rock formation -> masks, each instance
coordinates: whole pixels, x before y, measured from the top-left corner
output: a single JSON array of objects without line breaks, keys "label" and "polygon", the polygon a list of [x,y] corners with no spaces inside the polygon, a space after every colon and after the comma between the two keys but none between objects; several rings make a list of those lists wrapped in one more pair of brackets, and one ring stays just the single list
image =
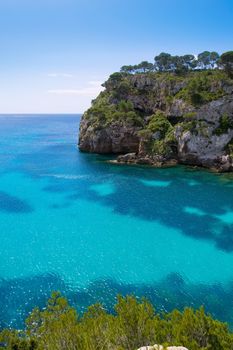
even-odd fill
[{"label": "rock formation", "polygon": [[171,165],[178,163],[202,166],[216,169],[220,171],[233,171],[233,81],[221,70],[193,71],[181,76],[171,73],[150,73],[138,74],[114,73],[104,85],[105,89],[93,102],[91,108],[84,113],[80,124],[79,147],[81,151],[118,155],[117,162],[146,164],[158,166]]}]

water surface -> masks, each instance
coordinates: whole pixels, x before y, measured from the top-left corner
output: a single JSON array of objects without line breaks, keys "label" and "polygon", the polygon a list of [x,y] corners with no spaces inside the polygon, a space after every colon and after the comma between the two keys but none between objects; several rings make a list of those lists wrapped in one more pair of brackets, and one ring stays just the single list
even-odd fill
[{"label": "water surface", "polygon": [[42,307],[52,290],[61,290],[80,311],[95,301],[101,301],[111,310],[117,294],[133,293],[147,296],[155,305],[158,310],[170,310],[175,307],[182,308],[187,305],[197,307],[202,304],[215,316],[233,324],[233,177],[229,175],[219,175],[186,167],[159,169],[144,167],[110,165],[103,156],[80,153],[76,146],[79,120],[79,116],[0,116],[0,326],[22,326],[24,318],[35,305]]}]

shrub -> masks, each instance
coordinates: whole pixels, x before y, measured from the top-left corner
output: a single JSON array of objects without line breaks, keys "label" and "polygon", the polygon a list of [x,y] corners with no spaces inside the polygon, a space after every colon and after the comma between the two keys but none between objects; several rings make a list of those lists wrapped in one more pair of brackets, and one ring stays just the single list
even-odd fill
[{"label": "shrub", "polygon": [[222,79],[226,79],[224,72],[216,71],[203,71],[201,72],[195,72],[188,77],[186,86],[178,92],[176,96],[185,100],[195,106],[198,106],[204,103],[206,103],[218,98],[222,97],[224,95],[224,91],[220,88],[215,86],[212,90],[212,84],[215,84],[216,81],[220,82]]},{"label": "shrub", "polygon": [[133,350],[151,344],[181,345],[185,346],[190,350],[233,350],[233,335],[225,324],[213,319],[210,315],[206,314],[203,308],[196,310],[187,307],[183,312],[176,310],[163,315],[156,313],[151,303],[144,299],[139,300],[132,296],[118,297],[118,301],[115,307],[115,314],[110,314],[99,304],[93,305],[79,318],[76,312],[59,293],[54,292],[45,309],[41,311],[37,308],[33,310],[26,323],[25,331],[5,330],[0,333],[0,342],[4,343],[6,349],[10,350],[80,350],[101,350]]},{"label": "shrub", "polygon": [[233,119],[232,119],[226,114],[225,114],[220,117],[220,122],[218,128],[215,129],[215,134],[219,136],[223,134],[228,132],[228,129],[232,129],[233,127]]},{"label": "shrub", "polygon": [[223,53],[220,58],[220,63],[226,72],[229,76],[231,78],[233,78],[233,51],[229,51],[224,53]]},{"label": "shrub", "polygon": [[121,100],[118,105],[118,109],[122,112],[126,112],[133,111],[134,109],[133,103],[131,101]]},{"label": "shrub", "polygon": [[189,120],[190,119],[191,120],[195,118],[196,116],[196,112],[186,112],[188,113],[184,114],[184,118]]},{"label": "shrub", "polygon": [[165,115],[161,112],[157,112],[156,114],[152,115],[148,125],[148,128],[152,133],[159,132],[161,136],[162,139],[163,137],[164,139],[165,135],[171,126],[170,122],[168,120]]}]

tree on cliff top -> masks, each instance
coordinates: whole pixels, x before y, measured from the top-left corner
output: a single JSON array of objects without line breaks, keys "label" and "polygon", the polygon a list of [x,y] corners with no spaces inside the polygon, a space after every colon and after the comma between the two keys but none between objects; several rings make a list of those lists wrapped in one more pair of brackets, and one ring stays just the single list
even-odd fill
[{"label": "tree on cliff top", "polygon": [[196,69],[203,70],[214,69],[223,67],[228,74],[231,75],[233,70],[233,55],[232,51],[227,52],[221,55],[221,60],[218,53],[214,51],[203,51],[196,57],[192,54],[178,55],[172,56],[171,54],[164,52],[161,53],[154,58],[154,64],[147,61],[143,61],[136,65],[126,65],[122,66],[120,72],[128,74],[142,73],[153,72],[173,72],[178,74],[182,74]]},{"label": "tree on cliff top", "polygon": [[233,51],[229,51],[224,53],[223,53],[220,58],[220,64],[224,69],[228,75],[232,78],[233,78]]},{"label": "tree on cliff top", "polygon": [[213,51],[214,52],[205,51],[199,54],[198,53],[197,62],[197,67],[201,69],[214,69],[217,65],[219,59],[219,55],[218,53]]},{"label": "tree on cliff top", "polygon": [[137,65],[125,65],[121,67],[120,71],[124,73],[130,73],[128,74],[135,73],[143,73],[150,72],[154,70],[154,64],[147,61],[143,61]]},{"label": "tree on cliff top", "polygon": [[159,55],[155,57],[155,68],[157,71],[164,72],[168,71],[172,72],[181,73],[185,73],[185,72],[193,69],[196,67],[196,63],[195,56],[191,54],[186,54],[181,56],[175,55],[177,56],[173,56],[167,53],[160,53]]}]

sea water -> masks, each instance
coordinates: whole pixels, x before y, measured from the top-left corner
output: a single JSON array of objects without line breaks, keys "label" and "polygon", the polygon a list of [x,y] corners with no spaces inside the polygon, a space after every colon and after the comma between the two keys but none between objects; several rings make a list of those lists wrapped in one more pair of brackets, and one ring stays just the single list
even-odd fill
[{"label": "sea water", "polygon": [[219,175],[206,171],[182,166],[160,169],[138,166],[115,165],[108,163],[109,157],[79,152],[77,145],[80,116],[45,115],[41,116],[2,116],[0,118],[0,327],[23,327],[23,322],[34,306],[44,307],[47,299],[53,290],[60,290],[81,313],[92,303],[100,301],[111,311],[116,299],[117,294],[143,296],[152,301],[158,311],[166,311],[187,306],[198,307],[202,305],[214,316],[233,325],[233,175]]}]

